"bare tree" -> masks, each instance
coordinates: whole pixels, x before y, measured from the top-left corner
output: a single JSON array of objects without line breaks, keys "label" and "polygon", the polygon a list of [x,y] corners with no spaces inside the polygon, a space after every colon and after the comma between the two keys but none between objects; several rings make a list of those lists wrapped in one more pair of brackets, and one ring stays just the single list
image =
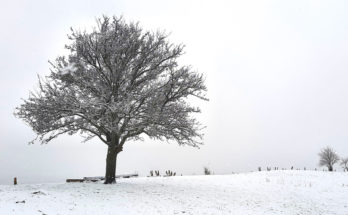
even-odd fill
[{"label": "bare tree", "polygon": [[343,169],[343,170],[348,172],[348,156],[347,158],[343,158],[341,159],[341,163],[340,163]]},{"label": "bare tree", "polygon": [[326,166],[328,169],[328,171],[333,171],[333,165],[338,162],[340,158],[339,157],[334,151],[332,148],[328,147],[327,147],[323,149],[322,150],[319,154],[320,159],[319,164],[319,166]]},{"label": "bare tree", "polygon": [[39,89],[31,93],[28,99],[20,106],[16,108],[15,115],[30,125],[36,133],[40,142],[46,143],[62,134],[74,134],[78,132],[83,135],[85,142],[97,136],[108,148],[106,163],[105,183],[115,183],[117,154],[121,152],[126,141],[133,140],[142,140],[144,136],[156,139],[176,142],[180,145],[189,145],[197,148],[202,142],[202,127],[192,114],[201,112],[199,108],[190,105],[187,99],[191,97],[207,100],[205,95],[206,89],[203,76],[193,70],[188,66],[180,66],[177,60],[183,53],[183,45],[176,45],[169,43],[166,34],[159,32],[154,33],[144,30],[135,23],[127,23],[121,18],[105,16],[97,20],[97,25],[91,33],[72,30],[69,39],[73,42],[65,47],[71,53],[67,56],[61,56],[51,63],[51,73],[47,77],[39,78]]}]

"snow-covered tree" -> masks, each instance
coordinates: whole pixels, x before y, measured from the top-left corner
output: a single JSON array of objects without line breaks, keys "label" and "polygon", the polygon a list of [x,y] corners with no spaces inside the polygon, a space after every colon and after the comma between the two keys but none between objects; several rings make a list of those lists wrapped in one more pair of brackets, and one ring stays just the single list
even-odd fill
[{"label": "snow-covered tree", "polygon": [[322,149],[320,153],[319,154],[320,159],[319,164],[319,166],[325,166],[327,167],[329,171],[333,171],[333,165],[339,161],[340,159],[339,157],[333,149],[329,147],[325,147],[327,148]]},{"label": "snow-covered tree", "polygon": [[340,163],[343,169],[343,170],[348,172],[348,157],[344,158],[342,158],[341,161],[341,163]]},{"label": "snow-covered tree", "polygon": [[122,151],[124,144],[130,140],[140,140],[145,136],[154,139],[174,141],[181,145],[189,145],[197,148],[202,142],[202,127],[192,114],[201,112],[199,108],[189,104],[188,97],[194,97],[206,100],[204,79],[202,75],[192,70],[190,66],[179,66],[178,59],[183,53],[183,45],[176,45],[169,42],[166,33],[144,31],[137,23],[126,23],[123,18],[105,16],[97,20],[97,25],[92,32],[84,32],[73,30],[69,38],[72,43],[66,46],[70,54],[66,56],[61,56],[51,63],[51,71],[49,75],[43,78],[39,78],[39,86],[38,90],[31,92],[29,98],[25,100],[23,104],[16,108],[15,115],[30,125],[36,133],[39,141],[45,144],[63,133],[71,135],[79,132],[87,140],[97,137],[108,146],[106,165],[105,183],[115,183],[117,153]]}]

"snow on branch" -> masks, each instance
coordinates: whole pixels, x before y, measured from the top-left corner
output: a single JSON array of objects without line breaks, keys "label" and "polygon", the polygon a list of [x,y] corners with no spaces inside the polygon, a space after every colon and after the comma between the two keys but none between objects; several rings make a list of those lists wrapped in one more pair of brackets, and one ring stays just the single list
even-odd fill
[{"label": "snow on branch", "polygon": [[123,145],[128,139],[141,139],[141,135],[146,135],[152,138],[163,139],[197,147],[202,143],[202,126],[193,118],[192,113],[199,113],[200,109],[189,104],[187,98],[196,97],[206,101],[206,88],[203,75],[193,70],[190,66],[180,65],[177,60],[183,53],[183,45],[176,45],[169,42],[166,33],[145,31],[136,23],[127,23],[121,18],[114,17],[112,18],[104,17],[97,20],[97,27],[91,32],[82,32],[73,30],[69,38],[73,42],[65,47],[71,52],[68,56],[61,56],[51,63],[51,74],[44,80],[39,80],[39,92],[31,94],[29,98],[25,100],[23,104],[16,108],[15,115],[23,120],[32,127],[42,142],[47,142],[64,133],[70,134],[81,133],[88,140],[94,137],[99,138],[108,145]]}]

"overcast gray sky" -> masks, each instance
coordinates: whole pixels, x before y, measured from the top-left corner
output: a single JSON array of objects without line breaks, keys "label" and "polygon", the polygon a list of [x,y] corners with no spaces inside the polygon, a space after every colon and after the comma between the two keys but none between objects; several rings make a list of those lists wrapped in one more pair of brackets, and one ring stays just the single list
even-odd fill
[{"label": "overcast gray sky", "polygon": [[165,170],[170,169],[180,174],[201,174],[204,166],[208,166],[216,175],[255,170],[260,166],[299,167],[316,168],[318,163],[318,153],[322,147],[331,146],[342,156],[348,156],[348,12],[348,1],[228,1],[218,0],[210,1],[112,0],[86,1],[2,0],[0,10],[0,72],[0,183],[11,183],[15,175],[23,183],[48,182],[62,181],[67,178],[104,175],[106,146],[96,139],[82,144],[78,136],[63,136],[46,145],[27,145],[35,136],[31,128],[13,116],[13,111],[37,84],[37,74],[43,75],[48,74],[49,68],[47,61],[65,53],[64,49],[70,27],[87,29],[95,24],[95,19],[103,14],[122,16],[129,21],[138,21],[146,29],[152,30],[161,29],[171,33],[170,40],[176,43],[186,44],[186,52],[181,61],[205,74],[210,101],[200,103],[203,111],[198,118],[206,126],[204,144],[200,150],[157,141],[130,142],[125,145],[124,150],[118,157],[118,173],[139,173],[146,176],[151,169]]}]

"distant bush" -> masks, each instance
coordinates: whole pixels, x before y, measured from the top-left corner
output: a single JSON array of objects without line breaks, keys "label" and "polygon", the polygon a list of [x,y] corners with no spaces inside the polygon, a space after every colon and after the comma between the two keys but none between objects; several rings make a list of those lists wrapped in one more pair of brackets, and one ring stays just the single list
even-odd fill
[{"label": "distant bush", "polygon": [[160,176],[160,174],[159,170],[154,170],[156,171],[151,170],[150,173],[150,177],[159,176]]},{"label": "distant bush", "polygon": [[207,175],[211,175],[211,172],[208,167],[204,167],[204,174]]},{"label": "distant bush", "polygon": [[343,170],[348,172],[348,156],[347,158],[343,158],[341,159],[341,163],[340,163],[343,169]]},{"label": "distant bush", "polygon": [[176,172],[172,172],[171,170],[168,170],[164,173],[166,173],[166,176],[175,176],[176,174]]}]

